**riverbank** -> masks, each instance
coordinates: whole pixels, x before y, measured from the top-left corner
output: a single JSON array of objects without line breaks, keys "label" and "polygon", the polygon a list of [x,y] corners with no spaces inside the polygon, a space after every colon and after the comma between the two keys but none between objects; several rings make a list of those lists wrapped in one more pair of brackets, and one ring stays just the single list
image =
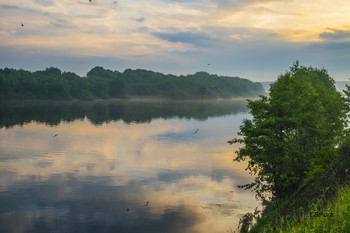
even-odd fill
[{"label": "riverbank", "polygon": [[[318,198],[311,201],[306,207],[299,204],[292,206],[287,202],[296,204],[298,202],[290,198],[284,198],[275,203],[275,207],[269,206],[265,211],[263,217],[259,219],[249,232],[254,232],[265,233],[276,232],[283,233],[302,232],[306,233],[310,232],[348,232],[350,228],[350,188],[349,184],[341,185],[332,196],[325,195],[325,190],[320,189],[319,192]],[[285,213],[283,206],[291,208],[289,212]]]},{"label": "riverbank", "polygon": [[350,190],[349,186],[345,186],[340,188],[336,197],[328,202],[327,206],[323,208],[319,208],[316,204],[312,209],[309,210],[309,213],[304,213],[299,217],[294,216],[290,218],[286,221],[281,221],[278,231],[282,233],[301,232],[350,232]]},{"label": "riverbank", "polygon": [[41,99],[35,99],[13,100],[4,100],[0,101],[0,104],[3,103],[48,103],[52,102],[59,103],[78,103],[80,102],[85,103],[89,102],[94,103],[94,102],[98,103],[105,102],[103,103],[122,102],[145,102],[149,103],[166,102],[177,102],[175,103],[184,102],[188,102],[204,103],[209,102],[207,103],[224,102],[240,102],[250,100],[255,100],[259,97],[253,97],[247,98],[243,97],[221,98],[207,98],[195,99],[191,98],[185,99],[175,99],[163,97],[155,96],[130,96],[127,98],[115,98],[99,99],[101,98],[88,100],[76,99],[59,100]]}]

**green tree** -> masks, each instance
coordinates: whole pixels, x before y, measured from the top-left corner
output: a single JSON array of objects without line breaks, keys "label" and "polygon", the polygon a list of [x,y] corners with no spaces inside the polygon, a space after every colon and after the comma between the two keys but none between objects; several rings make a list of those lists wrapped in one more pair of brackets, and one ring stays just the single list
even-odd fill
[{"label": "green tree", "polygon": [[232,139],[229,143],[244,143],[243,147],[237,151],[236,161],[249,159],[247,170],[256,175],[254,182],[241,186],[248,189],[254,189],[260,197],[264,191],[271,191],[276,196],[283,196],[324,172],[330,162],[337,156],[336,149],[342,138],[346,116],[346,107],[341,95],[335,88],[334,81],[328,74],[327,70],[300,66],[297,61],[284,75],[279,76],[278,80],[272,84],[268,97],[262,96],[257,100],[248,102],[248,107],[253,117],[252,121],[245,118],[238,134],[244,137]]},{"label": "green tree", "polygon": [[111,97],[118,98],[125,98],[127,95],[125,85],[125,83],[118,78],[115,77],[110,80],[109,89],[109,94]]}]

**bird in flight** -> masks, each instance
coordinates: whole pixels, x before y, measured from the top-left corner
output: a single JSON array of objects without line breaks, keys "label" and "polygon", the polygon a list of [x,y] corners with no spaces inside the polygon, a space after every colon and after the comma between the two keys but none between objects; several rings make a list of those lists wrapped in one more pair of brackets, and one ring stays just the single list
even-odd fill
[{"label": "bird in flight", "polygon": [[208,63],[207,66],[208,64],[208,66],[212,64]]},{"label": "bird in flight", "polygon": [[21,24],[22,28],[24,25],[22,22]]},{"label": "bird in flight", "polygon": [[57,132],[55,135],[52,136],[55,137],[59,135]]},{"label": "bird in flight", "polygon": [[148,206],[149,202],[148,200],[144,206]]},{"label": "bird in flight", "polygon": [[192,134],[196,134],[197,133],[199,129],[197,127],[197,130]]}]

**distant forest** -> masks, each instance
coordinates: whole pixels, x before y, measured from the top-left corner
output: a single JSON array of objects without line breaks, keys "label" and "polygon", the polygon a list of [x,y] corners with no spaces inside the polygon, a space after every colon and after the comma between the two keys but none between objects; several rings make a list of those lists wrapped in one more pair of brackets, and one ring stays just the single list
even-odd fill
[{"label": "distant forest", "polygon": [[116,98],[126,98],[134,96],[139,97],[155,97],[181,99],[218,98],[247,97],[254,97],[258,94],[263,94],[264,90],[262,85],[242,78],[213,75],[206,72],[198,72],[192,75],[182,75],[178,76],[169,74],[167,75],[157,72],[140,69],[133,70],[128,68],[123,72],[113,71],[97,66],[89,71],[85,77],[81,77],[74,73],[70,72],[62,72],[60,69],[52,67],[42,71],[31,72],[21,69],[18,70],[9,68],[0,69],[0,100],[44,99],[55,100],[61,100],[80,99],[84,100]]}]

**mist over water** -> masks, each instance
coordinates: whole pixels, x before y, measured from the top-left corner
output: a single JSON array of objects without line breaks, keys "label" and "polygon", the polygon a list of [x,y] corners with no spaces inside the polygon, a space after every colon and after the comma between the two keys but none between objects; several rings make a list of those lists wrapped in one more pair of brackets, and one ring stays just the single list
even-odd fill
[{"label": "mist over water", "polygon": [[254,209],[258,204],[251,192],[237,189],[237,185],[245,184],[253,179],[245,172],[246,163],[233,163],[235,147],[225,142],[235,137],[243,119],[251,117],[245,108],[246,101],[164,101],[48,102],[0,105],[0,229],[5,232],[226,232],[236,227],[241,216],[245,213]]}]

